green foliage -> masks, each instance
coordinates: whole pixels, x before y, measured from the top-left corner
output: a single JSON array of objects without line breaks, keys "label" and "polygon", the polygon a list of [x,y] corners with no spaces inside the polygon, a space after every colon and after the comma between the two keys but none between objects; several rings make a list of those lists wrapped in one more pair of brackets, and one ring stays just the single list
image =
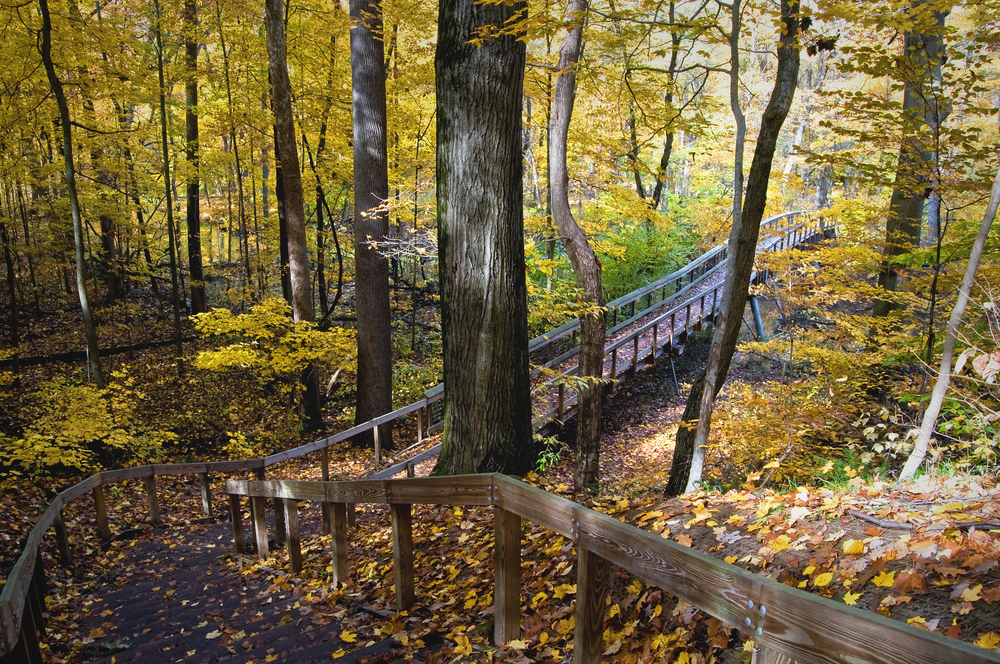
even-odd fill
[{"label": "green foliage", "polygon": [[27,425],[23,437],[0,439],[0,466],[8,468],[10,473],[26,474],[34,478],[48,477],[54,471],[66,469],[86,471],[94,467],[101,457],[132,464],[150,463],[160,458],[164,446],[177,438],[173,433],[145,425],[135,417],[132,404],[137,397],[133,382],[126,374],[116,373],[114,382],[105,390],[59,378],[41,384],[36,391],[28,395],[25,411]]},{"label": "green foliage", "polygon": [[554,436],[544,437],[536,433],[534,436],[536,444],[540,446],[541,450],[536,463],[536,471],[542,473],[554,467],[560,463],[563,455],[569,449],[567,445]]}]

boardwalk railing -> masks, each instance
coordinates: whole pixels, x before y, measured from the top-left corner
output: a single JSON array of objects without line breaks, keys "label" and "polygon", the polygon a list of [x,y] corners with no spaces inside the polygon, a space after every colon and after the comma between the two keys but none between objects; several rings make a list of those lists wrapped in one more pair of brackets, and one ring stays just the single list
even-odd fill
[{"label": "boardwalk railing", "polygon": [[[204,514],[211,515],[210,473],[250,472],[259,482],[265,480],[266,468],[319,451],[322,479],[329,480],[328,447],[373,429],[378,446],[378,426],[413,415],[417,421],[417,442],[441,427],[440,404],[444,391],[440,385],[427,391],[423,399],[334,435],[265,458],[205,463],[159,464],[97,473],[57,495],[27,536],[24,546],[0,593],[0,664],[42,661],[39,638],[44,636],[45,566],[38,564],[41,544],[48,530],[54,528],[60,560],[66,565],[72,560],[68,532],[62,509],[87,493],[92,494],[98,536],[105,540],[111,538],[104,487],[117,482],[141,479],[145,485],[150,521],[154,524],[162,523],[156,489],[156,477],[186,475],[199,477]],[[726,246],[719,247],[706,253],[682,269],[609,304],[610,335],[619,332],[643,317],[665,308],[656,320],[607,347],[612,361],[612,378],[616,377],[618,350],[631,343],[638,350],[641,335],[651,336],[653,352],[642,360],[635,351],[628,369],[632,370],[685,339],[688,333],[716,315],[717,289],[712,291],[711,307],[706,309],[707,297],[704,293],[680,299],[725,266]],[[815,240],[828,229],[821,221],[813,221],[800,211],[772,217],[761,224],[764,248],[781,248]],[[555,353],[556,344],[568,336],[573,346],[545,364],[552,366],[570,360],[578,351],[576,340],[580,321],[571,321],[528,343],[532,352]],[[575,394],[550,380],[544,389],[560,391],[562,399],[536,420],[536,424],[568,417],[575,402]],[[369,477],[375,481],[402,473],[407,464],[418,463],[439,453],[438,445],[407,461],[384,469]],[[275,510],[278,531],[285,532],[284,510]],[[681,310],[685,312],[683,328],[679,322]]]},{"label": "boardwalk railing", "polygon": [[758,664],[797,662],[801,664],[959,662],[966,664],[1000,662],[998,654],[772,581],[501,474],[466,476],[339,482],[274,481],[227,481],[236,551],[244,551],[241,497],[250,497],[258,557],[269,558],[264,500],[281,501],[288,526],[288,556],[294,571],[300,571],[302,562],[298,534],[298,501],[324,504],[332,539],[332,583],[339,584],[349,577],[346,512],[347,503],[390,504],[397,611],[408,609],[416,598],[412,542],[412,504],[493,506],[495,541],[494,639],[497,646],[520,637],[521,525],[522,518],[573,540],[577,551],[577,575],[574,662],[581,664],[601,662],[605,603],[611,562],[755,639]]}]

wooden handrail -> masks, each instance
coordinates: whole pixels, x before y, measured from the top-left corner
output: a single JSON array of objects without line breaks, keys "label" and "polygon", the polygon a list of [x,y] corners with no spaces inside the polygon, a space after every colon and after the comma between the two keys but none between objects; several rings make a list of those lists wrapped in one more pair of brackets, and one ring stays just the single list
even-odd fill
[{"label": "wooden handrail", "polygon": [[[288,509],[299,500],[332,504],[330,513],[345,503],[389,503],[393,508],[393,526],[394,560],[398,611],[410,607],[414,598],[414,578],[410,515],[411,504],[480,505],[494,507],[496,536],[494,609],[496,645],[519,637],[521,518],[573,540],[578,554],[577,609],[574,662],[599,663],[605,603],[607,563],[612,563],[739,630],[767,654],[759,662],[795,661],[801,664],[962,662],[968,664],[1000,662],[999,654],[784,585],[498,473],[480,475],[349,482],[266,481],[227,481],[226,488],[233,506],[234,543],[242,551],[241,497],[282,499]],[[334,577],[341,582],[348,577],[345,521],[331,518]],[[263,510],[255,509],[255,535],[261,559],[269,557]],[[290,550],[292,561],[302,559]]]},{"label": "wooden handrail", "polygon": [[[24,609],[26,602],[43,602],[44,571],[36,562],[42,540],[49,529],[54,527],[60,555],[67,563],[70,556],[68,536],[62,517],[62,508],[88,493],[93,495],[98,534],[104,540],[112,536],[105,506],[104,485],[141,478],[145,483],[151,523],[157,524],[160,520],[155,483],[156,476],[198,475],[201,483],[203,508],[207,516],[211,514],[209,473],[251,472],[262,479],[268,467],[318,451],[323,452],[323,474],[328,475],[327,447],[414,412],[419,415],[418,439],[426,432],[422,428],[426,412],[427,434],[440,424],[431,423],[431,406],[443,398],[442,386],[438,385],[426,392],[423,399],[329,437],[261,459],[174,464],[156,464],[97,473],[58,494],[29,533],[25,545],[0,594],[0,664],[10,661],[34,661],[38,643],[32,627],[25,624]],[[704,265],[725,255],[727,247],[719,245],[679,270],[610,303],[611,310],[617,311],[635,303],[658,290],[690,276]],[[536,350],[579,329],[579,321],[575,319],[531,341],[531,348]],[[558,415],[564,419],[576,401],[575,393],[561,395],[562,408],[554,409],[534,421],[537,427]],[[801,211],[774,216],[762,223],[762,228],[780,227],[782,220],[797,218]],[[401,472],[406,461],[376,474],[385,477]],[[675,300],[670,297],[645,310],[644,315]],[[436,446],[420,454],[420,460],[432,457],[440,447]],[[691,305],[692,299],[677,305],[674,310]],[[570,359],[578,350],[577,346],[564,359]],[[685,287],[674,294],[679,296],[691,288]],[[339,512],[334,512],[330,518],[338,518]],[[787,230],[779,238],[788,236]],[[771,239],[772,246],[779,239]]]}]

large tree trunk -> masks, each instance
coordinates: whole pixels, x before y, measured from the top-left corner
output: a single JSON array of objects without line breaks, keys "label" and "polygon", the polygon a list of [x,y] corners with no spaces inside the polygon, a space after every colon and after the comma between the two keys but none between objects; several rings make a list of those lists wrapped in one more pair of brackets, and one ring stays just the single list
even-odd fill
[{"label": "large tree trunk", "polygon": [[1000,171],[999,169],[992,187],[990,199],[973,246],[961,285],[958,298],[948,321],[938,376],[930,401],[924,413],[917,439],[900,475],[900,481],[911,480],[922,463],[941,408],[950,383],[951,368],[958,329],[961,323],[982,254],[1000,203]]},{"label": "large tree trunk", "polygon": [[[265,19],[269,61],[269,75],[271,82],[277,157],[280,164],[284,194],[289,271],[291,282],[293,317],[296,322],[314,320],[305,226],[304,199],[298,156],[289,77],[287,67],[282,0],[265,0]],[[323,427],[317,369],[311,366],[303,372],[302,381],[305,388],[306,417],[310,428]]]},{"label": "large tree trunk", "polygon": [[[525,43],[509,32],[509,22],[526,12],[525,2],[481,3],[474,0],[441,0],[436,65],[437,117],[437,192],[443,340],[445,406],[443,447],[434,473],[449,474],[493,471],[520,474],[532,468],[537,454],[532,438],[529,384],[526,289],[524,256],[520,138]],[[480,28],[508,33],[470,44]]]},{"label": "large tree trunk", "polygon": [[[933,150],[919,139],[919,125],[925,124],[936,131],[940,124],[942,110],[937,106],[933,82],[940,81],[942,60],[946,56],[941,33],[948,12],[934,12],[937,30],[930,33],[910,32],[905,33],[903,53],[900,59],[904,88],[903,112],[909,126],[904,128],[904,137],[900,145],[893,191],[891,195],[885,235],[884,263],[878,279],[879,286],[892,293],[899,289],[899,279],[894,263],[898,257],[919,247],[921,221],[926,197],[933,185]],[[877,300],[873,308],[873,315],[884,316],[895,307],[891,300]]]},{"label": "large tree trunk", "polygon": [[[697,421],[696,429],[686,426],[679,426],[675,445],[674,462],[666,492],[672,495],[695,490],[700,481],[710,426],[713,402],[725,381],[736,345],[745,307],[762,218],[766,203],[768,183],[778,136],[792,102],[797,84],[799,61],[797,42],[799,22],[798,3],[793,0],[781,0],[781,11],[783,28],[778,49],[778,67],[773,91],[762,118],[744,200],[741,208],[734,207],[734,219],[729,241],[730,254],[716,326],[705,371],[693,384],[682,421],[686,423]],[[733,201],[739,201],[742,178],[738,158]],[[733,7],[734,17],[733,36],[738,39],[738,3]],[[734,98],[734,112],[738,111],[738,99]],[[734,77],[738,71],[738,62],[733,71]]]},{"label": "large tree trunk", "polygon": [[581,490],[599,482],[600,430],[604,349],[606,330],[600,263],[584,232],[573,217],[568,198],[567,142],[576,89],[575,70],[582,51],[583,33],[588,7],[587,0],[567,0],[566,21],[572,26],[566,34],[561,49],[552,105],[548,162],[553,218],[563,238],[563,242],[574,269],[578,285],[583,289],[586,303],[597,311],[581,317],[581,334],[578,375],[583,382],[578,392],[577,431],[574,483],[576,489]]},{"label": "large tree trunk", "polygon": [[[387,203],[388,195],[386,120],[387,116],[382,13],[380,0],[351,0],[351,59],[353,94],[353,133],[355,212],[354,236],[355,248],[355,280],[358,353],[356,423],[362,423],[392,410],[392,366],[389,273],[388,261],[372,243],[384,241],[389,235]],[[379,428],[379,441],[384,448],[391,445],[391,425],[387,423]],[[365,443],[373,439],[369,432],[360,442]]]},{"label": "large tree trunk", "polygon": [[199,129],[198,120],[198,80],[197,75],[198,37],[197,0],[184,0],[184,34],[186,58],[186,158],[188,165],[186,196],[186,218],[192,313],[201,313],[207,311],[202,260],[200,225]]},{"label": "large tree trunk", "polygon": [[39,0],[39,9],[42,19],[40,54],[52,92],[58,107],[62,134],[64,170],[73,223],[73,232],[77,273],[77,290],[84,321],[88,360],[89,373],[98,389],[103,389],[105,383],[100,359],[97,335],[86,287],[84,237],[82,217],[76,186],[72,131],[72,126],[68,106],[62,84],[57,75],[51,53],[51,20],[47,0]]}]

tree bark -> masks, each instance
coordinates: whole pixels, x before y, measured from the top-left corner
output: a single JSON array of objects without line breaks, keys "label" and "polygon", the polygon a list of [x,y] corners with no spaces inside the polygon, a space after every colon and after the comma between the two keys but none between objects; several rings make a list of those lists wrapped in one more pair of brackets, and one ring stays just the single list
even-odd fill
[{"label": "tree bark", "polygon": [[[762,117],[744,200],[741,207],[737,207],[741,192],[740,145],[737,146],[737,167],[734,194],[734,219],[729,241],[729,258],[718,317],[705,372],[694,382],[676,439],[673,465],[666,492],[671,495],[695,490],[700,481],[711,421],[712,405],[726,378],[737,342],[746,302],[760,228],[767,197],[767,189],[778,136],[792,102],[797,84],[799,61],[797,42],[799,22],[798,3],[794,0],[781,0],[781,13],[783,28],[778,47],[778,65],[774,87],[768,104]],[[734,16],[733,38],[738,39],[739,29],[738,20],[739,0],[733,7]],[[731,89],[735,113],[738,109],[738,87]],[[738,61],[732,71],[734,78],[738,72]],[[692,426],[696,416],[698,426],[692,430]]]},{"label": "tree bark", "polygon": [[[896,292],[899,288],[899,277],[894,264],[899,257],[916,249],[920,241],[920,229],[925,199],[933,183],[932,151],[920,141],[917,130],[920,124],[926,124],[936,131],[940,124],[940,109],[935,101],[935,92],[931,88],[932,81],[940,80],[942,59],[946,57],[941,33],[947,13],[934,11],[937,29],[931,33],[909,32],[905,33],[903,54],[899,60],[904,79],[903,113],[909,126],[904,128],[904,137],[901,141],[893,190],[891,195],[885,235],[884,263],[878,278],[879,286],[889,292]],[[873,309],[874,316],[885,316],[896,307],[895,303],[889,300],[876,300]],[[925,4],[925,0],[921,0],[917,5]]]},{"label": "tree bark", "polygon": [[583,290],[586,304],[595,311],[581,316],[580,348],[578,376],[583,382],[578,392],[577,430],[574,481],[575,489],[581,490],[599,482],[600,431],[604,350],[606,332],[600,263],[586,235],[573,217],[568,196],[567,142],[576,89],[576,67],[582,52],[583,32],[588,10],[588,0],[568,0],[565,19],[569,27],[561,48],[552,104],[548,161],[553,218],[561,234],[566,251],[572,264],[578,285]]},{"label": "tree bark", "polygon": [[[293,317],[296,322],[314,320],[306,236],[303,192],[292,106],[291,90],[287,67],[283,14],[284,6],[282,0],[265,0],[265,23],[269,60],[269,76],[271,80],[277,157],[280,164],[284,191],[289,270],[291,282]],[[322,419],[317,368],[311,366],[303,372],[302,381],[305,388],[305,402],[306,416],[309,428],[322,428]]]},{"label": "tree bark", "polygon": [[[533,467],[537,452],[532,439],[529,375],[520,139],[525,46],[509,28],[527,9],[523,0],[507,3],[481,3],[474,0],[441,0],[439,7],[438,42],[436,56],[437,125],[437,192],[445,396],[444,435],[436,475],[495,471],[520,475]],[[480,28],[506,33],[470,43]]]},{"label": "tree bark", "polygon": [[[381,0],[351,0],[351,60],[353,95],[353,134],[355,213],[354,233],[358,360],[357,380],[356,423],[360,424],[392,410],[392,364],[389,271],[388,260],[372,243],[383,241],[389,236],[388,212],[386,208],[388,192],[386,84]],[[383,448],[391,446],[391,423],[379,427],[379,440]],[[372,432],[366,432],[358,442],[365,445],[372,441]]]},{"label": "tree bark", "polygon": [[989,202],[974,243],[960,288],[959,295],[951,314],[947,325],[939,372],[930,401],[923,415],[917,439],[900,475],[900,482],[912,479],[922,463],[927,451],[930,439],[934,431],[937,419],[950,383],[952,362],[957,335],[969,298],[981,257],[1000,203],[1000,170],[998,170],[992,188]]},{"label": "tree bark", "polygon": [[186,194],[186,221],[188,241],[188,258],[190,274],[191,307],[192,313],[201,313],[207,311],[202,260],[200,224],[200,202],[198,98],[197,60],[199,48],[197,32],[198,28],[197,7],[197,0],[184,0],[184,29],[186,76],[185,86],[186,96],[186,159],[188,163]]},{"label": "tree bark", "polygon": [[73,223],[73,232],[77,273],[77,290],[84,321],[89,372],[98,389],[103,389],[105,384],[103,372],[100,361],[97,334],[86,288],[84,238],[81,208],[77,193],[75,174],[72,128],[68,106],[62,84],[57,75],[51,53],[51,38],[52,26],[47,0],[39,0],[39,8],[42,19],[42,28],[40,53],[49,83],[58,108],[62,133],[64,170]]}]

